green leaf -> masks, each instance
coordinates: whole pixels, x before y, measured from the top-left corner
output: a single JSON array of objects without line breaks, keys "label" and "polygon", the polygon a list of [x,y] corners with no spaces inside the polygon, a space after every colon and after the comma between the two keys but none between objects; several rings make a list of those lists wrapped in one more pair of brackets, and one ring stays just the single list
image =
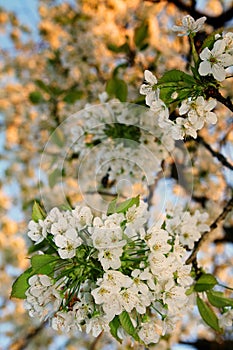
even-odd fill
[{"label": "green leaf", "polygon": [[134,339],[139,341],[140,339],[135,328],[136,327],[134,327],[129,315],[126,311],[124,311],[119,315],[119,319],[122,327],[129,335],[131,335]]},{"label": "green leaf", "polygon": [[[164,101],[166,105],[170,105],[172,103],[182,101],[193,95],[194,89],[196,83],[194,77],[190,75],[179,70],[174,69],[167,72],[160,78],[155,86],[160,89],[160,98]],[[175,98],[173,94],[177,95]]]},{"label": "green leaf", "polygon": [[145,40],[148,36],[148,31],[149,27],[147,22],[145,20],[140,26],[135,29],[134,36],[134,42],[136,46],[140,49],[145,45]]},{"label": "green leaf", "polygon": [[49,184],[49,185],[52,189],[58,182],[59,181],[60,181],[62,177],[62,173],[61,169],[55,168],[57,169],[53,169],[55,170],[51,172],[53,173],[50,173],[48,178]]},{"label": "green leaf", "polygon": [[208,300],[213,306],[220,308],[229,306],[233,307],[233,299],[225,297],[223,293],[221,292],[215,291],[211,290],[213,291],[208,291],[206,292]]},{"label": "green leaf", "polygon": [[167,71],[158,81],[158,85],[160,85],[166,83],[178,83],[182,84],[187,83],[185,84],[191,85],[195,83],[194,77],[184,72],[179,70],[173,69],[174,70]]},{"label": "green leaf", "polygon": [[69,104],[73,104],[74,103],[81,98],[83,93],[81,93],[83,92],[78,90],[75,90],[68,92],[63,99],[63,101]]},{"label": "green leaf", "polygon": [[212,32],[204,41],[201,48],[201,52],[205,47],[208,47],[211,51],[213,47],[215,42],[216,42],[215,36],[217,35],[215,34],[220,34],[221,32],[221,30],[217,30],[217,31]]},{"label": "green leaf", "polygon": [[117,206],[117,211],[115,212],[120,213],[126,213],[128,209],[134,205],[139,206],[140,200],[139,194],[138,196],[131,198],[123,202],[118,205]]},{"label": "green leaf", "polygon": [[[139,144],[141,133],[141,131],[139,127],[134,125],[128,125],[121,123],[115,123],[111,124],[106,124],[104,131],[107,136],[113,138],[111,139],[116,139],[117,143],[117,139],[121,139],[120,143],[124,142],[123,143],[125,147],[130,147],[130,143],[132,146],[132,143],[128,142],[131,140],[135,141]],[[133,143],[133,147],[134,149],[135,147],[135,143]]]},{"label": "green leaf", "polygon": [[107,215],[112,215],[110,214],[116,213],[116,206],[117,198],[116,198],[112,200],[109,205],[107,211]]},{"label": "green leaf", "polygon": [[42,80],[36,80],[35,83],[39,88],[49,94],[51,94],[51,90],[49,86],[45,84]]},{"label": "green leaf", "polygon": [[31,267],[28,269],[16,279],[12,286],[11,297],[13,297],[21,299],[25,299],[26,297],[25,293],[26,291],[29,287],[28,280],[34,273],[33,269]]},{"label": "green leaf", "polygon": [[34,91],[30,93],[29,96],[30,101],[34,104],[38,104],[44,101],[43,97],[40,91]]},{"label": "green leaf", "polygon": [[205,274],[205,273],[201,275],[201,276],[197,281],[194,287],[195,291],[199,292],[206,291],[211,289],[218,283],[215,277],[211,274]]},{"label": "green leaf", "polygon": [[121,344],[122,340],[118,337],[117,333],[119,328],[121,324],[119,318],[119,316],[115,316],[113,320],[109,323],[110,329],[110,331],[113,337],[119,341]]},{"label": "green leaf", "polygon": [[56,128],[54,132],[52,133],[51,137],[51,141],[59,147],[62,148],[65,144],[65,140],[63,132],[59,129],[61,128]]},{"label": "green leaf", "polygon": [[126,41],[125,43],[119,46],[118,46],[114,44],[110,43],[107,45],[108,49],[112,51],[113,52],[118,53],[122,52],[127,53],[130,51],[129,45]]},{"label": "green leaf", "polygon": [[221,331],[221,328],[219,326],[219,324],[218,319],[216,315],[210,307],[198,296],[197,297],[197,304],[199,312],[202,318],[205,322],[208,325],[215,330],[219,332]]},{"label": "green leaf", "polygon": [[39,204],[35,201],[33,206],[32,213],[32,220],[35,220],[33,221],[38,222],[40,219],[43,220],[45,219],[46,215],[45,213]]},{"label": "green leaf", "polygon": [[187,289],[185,293],[187,296],[191,295],[194,291],[194,286],[192,285],[191,287]]},{"label": "green leaf", "polygon": [[54,269],[54,263],[58,261],[59,259],[58,257],[50,255],[44,254],[45,255],[39,254],[38,255],[34,255],[31,259],[31,267],[19,276],[13,284],[12,287],[11,297],[13,297],[21,299],[25,299],[26,297],[25,293],[29,287],[28,279],[32,276],[36,274],[42,274],[49,275],[47,276],[53,275]]},{"label": "green leaf", "polygon": [[106,91],[110,96],[114,96],[120,100],[121,102],[125,102],[127,99],[128,89],[127,85],[124,80],[119,79],[115,77],[114,77],[107,81]]},{"label": "green leaf", "polygon": [[140,201],[140,197],[138,194],[138,196],[128,199],[125,201],[117,205],[117,198],[116,198],[110,202],[107,212],[107,215],[110,215],[114,213],[126,213],[128,209],[134,205],[139,206]]},{"label": "green leaf", "polygon": [[31,263],[34,274],[44,274],[49,276],[50,275],[53,273],[54,269],[53,263],[58,261],[59,259],[58,257],[47,254],[36,254],[38,255],[34,255],[31,259]]}]

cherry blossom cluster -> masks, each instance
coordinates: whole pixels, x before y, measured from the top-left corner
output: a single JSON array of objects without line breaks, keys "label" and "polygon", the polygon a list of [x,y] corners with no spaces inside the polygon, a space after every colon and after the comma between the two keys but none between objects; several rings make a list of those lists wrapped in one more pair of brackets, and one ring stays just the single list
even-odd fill
[{"label": "cherry blossom cluster", "polygon": [[[168,132],[160,127],[151,112],[138,105],[123,103],[115,99],[94,107],[88,105],[66,126],[68,136],[72,129],[72,144],[70,147],[74,153],[79,154],[80,165],[82,161],[88,164],[89,155],[91,154],[91,166],[93,166],[93,159],[95,159],[95,169],[100,169],[101,174],[100,178],[108,174],[109,181],[128,179],[134,183],[139,182],[151,185],[154,181],[156,175],[161,169],[161,163],[163,159],[167,158],[175,146],[175,141],[170,137]],[[105,96],[105,99],[109,97]]]},{"label": "cherry blossom cluster", "polygon": [[[233,65],[233,33],[229,32],[215,35],[211,43],[203,48],[198,57],[193,40],[197,32],[201,30],[207,17],[202,17],[196,21],[189,15],[183,18],[181,26],[173,26],[173,30],[180,33],[177,35],[189,35],[192,44],[192,52],[195,66],[193,68],[194,74],[196,81],[196,93],[190,87],[190,97],[181,99],[177,105],[178,91],[173,91],[171,97],[176,104],[178,116],[173,120],[169,119],[169,104],[164,101],[160,98],[160,88],[158,84],[158,80],[150,71],[146,70],[144,74],[144,78],[145,82],[140,86],[140,93],[145,96],[146,103],[154,113],[159,125],[162,129],[166,129],[171,138],[175,140],[184,139],[186,136],[197,137],[197,131],[203,128],[204,124],[216,124],[217,120],[217,116],[213,111],[218,102],[213,98],[205,98],[205,89],[201,88],[201,84],[207,89],[212,78],[212,86],[216,86],[226,78],[227,68]],[[168,81],[167,88],[172,86]],[[186,85],[183,91],[189,87]]]},{"label": "cherry blossom cluster", "polygon": [[225,69],[233,65],[233,32],[228,32],[222,35],[219,34],[215,36],[216,40],[211,50],[206,46],[200,54],[201,61],[198,72],[202,76],[212,75],[216,80],[220,82],[225,79],[227,73]]},{"label": "cherry blossom cluster", "polygon": [[[150,71],[146,70],[144,74],[145,79],[145,83],[140,86],[140,93],[146,96],[146,103],[154,114],[160,128],[166,130],[167,136],[168,134],[172,140],[183,140],[186,136],[197,137],[197,131],[201,129],[206,124],[215,124],[217,121],[217,117],[213,110],[217,104],[216,100],[212,98],[205,100],[203,96],[199,96],[195,99],[191,97],[183,101],[178,109],[179,115],[174,121],[169,119],[169,109],[166,105],[163,100],[160,99],[160,92],[157,87],[156,89],[157,79]],[[174,93],[174,101],[178,95]]]},{"label": "cherry blossom cluster", "polygon": [[[137,197],[102,216],[94,216],[89,207],[79,206],[72,210],[62,211],[54,207],[45,218],[30,222],[28,236],[38,245],[43,245],[43,250],[39,252],[39,258],[49,251],[53,251],[52,270],[47,274],[36,274],[30,277],[28,281],[29,287],[26,292],[26,306],[31,317],[50,318],[53,329],[66,332],[85,331],[97,336],[103,331],[111,331],[116,321],[126,314],[136,334],[129,334],[144,344],[157,343],[161,336],[171,332],[176,323],[188,309],[192,308],[194,304],[193,296],[186,292],[194,282],[191,271],[191,266],[185,263],[188,253],[186,248],[192,248],[194,242],[198,240],[202,232],[210,228],[206,223],[208,215],[197,211],[193,214],[179,208],[176,215],[172,208],[167,211],[166,218],[162,224],[148,224],[149,214],[146,203]],[[126,330],[123,322],[117,331],[117,338],[124,339]]]}]

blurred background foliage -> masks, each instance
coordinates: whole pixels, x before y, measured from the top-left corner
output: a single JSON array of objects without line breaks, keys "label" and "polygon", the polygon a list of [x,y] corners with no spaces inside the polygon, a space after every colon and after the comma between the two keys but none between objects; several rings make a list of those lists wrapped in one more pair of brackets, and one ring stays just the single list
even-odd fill
[{"label": "blurred background foliage", "polygon": [[[82,334],[71,337],[54,332],[47,324],[40,326],[37,321],[28,317],[21,301],[9,299],[12,282],[28,266],[27,251],[30,244],[26,236],[27,222],[30,217],[34,199],[40,200],[40,190],[52,196],[60,196],[56,191],[56,174],[52,168],[47,178],[43,178],[38,187],[38,173],[42,153],[49,136],[67,117],[80,110],[87,104],[99,104],[106,90],[110,98],[144,105],[144,97],[139,95],[139,88],[143,80],[143,71],[148,68],[159,78],[166,70],[176,68],[186,71],[190,68],[190,47],[187,37],[177,37],[171,30],[172,25],[180,21],[184,15],[190,14],[197,19],[203,15],[207,16],[206,31],[196,37],[197,46],[211,32],[226,29],[232,32],[232,1],[216,0],[185,1],[99,0],[74,0],[70,1],[32,0],[33,10],[22,0],[19,6],[24,6],[25,20],[20,20],[17,9],[8,10],[4,0],[0,2],[0,36],[1,40],[0,71],[0,210],[1,219],[0,230],[0,349],[18,350],[23,349],[122,349],[107,334],[96,341]],[[219,124],[201,130],[199,140],[185,141],[191,156],[193,168],[183,169],[187,183],[193,170],[194,185],[191,204],[196,208],[205,208],[209,213],[211,223],[221,211],[226,201],[232,194],[232,171],[220,163],[206,145],[210,145],[215,151],[223,154],[232,162],[232,144],[233,140],[232,115],[225,107],[219,104],[217,108]],[[222,227],[217,228],[212,244],[206,245],[198,261],[226,284],[233,286],[232,264],[233,218],[231,213]],[[153,349],[175,349],[175,344],[190,343],[198,349],[232,349],[232,333],[218,337],[201,323],[195,313],[189,315],[177,325],[177,332]],[[75,169],[76,165],[75,154],[65,160],[67,165],[63,178],[66,196],[73,206],[82,200]],[[181,190],[176,178],[173,159],[169,159],[164,176],[171,180],[171,191],[175,194]],[[57,133],[54,137],[54,144],[57,152],[62,152],[65,135]],[[221,91],[223,95],[232,97],[232,79],[227,79]],[[153,205],[159,204],[161,194],[154,192]],[[124,348],[134,348],[129,341]],[[185,185],[181,192],[186,195]]]}]

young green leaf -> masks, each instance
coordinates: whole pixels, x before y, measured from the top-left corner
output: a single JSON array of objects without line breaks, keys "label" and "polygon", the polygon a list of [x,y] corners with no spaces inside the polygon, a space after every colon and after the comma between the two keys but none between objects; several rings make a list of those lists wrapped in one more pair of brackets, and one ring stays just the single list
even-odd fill
[{"label": "young green leaf", "polygon": [[112,215],[110,214],[116,213],[116,206],[117,198],[116,198],[112,200],[109,205],[107,211],[107,215]]},{"label": "young green leaf", "polygon": [[119,341],[121,343],[122,341],[118,336],[117,334],[118,330],[121,325],[119,318],[119,316],[115,316],[113,320],[109,323],[110,329],[110,331],[113,337]]},{"label": "young green leaf", "polygon": [[129,45],[126,41],[125,43],[119,46],[116,45],[111,43],[107,44],[108,49],[112,51],[113,52],[118,53],[123,52],[128,53],[130,50]]},{"label": "young green leaf", "polygon": [[201,52],[205,47],[208,47],[211,51],[213,47],[215,42],[216,42],[216,37],[215,39],[216,34],[222,33],[221,32],[221,30],[218,30],[211,33],[211,34],[207,36],[207,37],[204,41],[201,48]]},{"label": "young green leaf", "polygon": [[183,83],[190,85],[195,84],[195,80],[194,80],[193,76],[190,75],[184,72],[179,70],[174,69],[164,73],[164,74],[158,81],[158,85],[160,85],[166,83],[180,83],[185,84]]},{"label": "young green leaf", "polygon": [[57,128],[56,129],[52,134],[51,137],[51,141],[59,147],[62,148],[65,144],[65,138],[63,133],[62,133],[61,129]]},{"label": "young green leaf", "polygon": [[117,198],[116,198],[112,201],[110,203],[107,211],[107,215],[110,215],[114,213],[125,213],[128,209],[134,205],[139,206],[140,200],[139,194],[138,196],[131,198],[117,205]]},{"label": "young green leaf", "polygon": [[136,340],[139,341],[139,337],[135,328],[136,327],[134,327],[129,315],[126,311],[123,311],[119,316],[119,318],[122,328],[130,335]]},{"label": "young green leaf", "polygon": [[40,219],[43,220],[45,219],[46,215],[42,208],[41,207],[37,202],[34,202],[33,208],[32,211],[32,220],[35,220],[33,221],[38,222]]},{"label": "young green leaf", "polygon": [[107,81],[106,91],[110,96],[114,96],[120,100],[121,102],[125,102],[127,98],[128,90],[127,84],[126,84],[124,80],[114,77]]},{"label": "young green leaf", "polygon": [[218,283],[216,279],[213,275],[208,273],[206,275],[205,273],[201,275],[201,276],[197,281],[194,287],[195,291],[199,292],[206,291],[211,289]]},{"label": "young green leaf", "polygon": [[29,95],[29,100],[34,104],[38,104],[44,101],[43,97],[40,91],[37,90],[32,92]]},{"label": "young green leaf", "polygon": [[59,181],[61,181],[62,174],[62,170],[57,168],[55,168],[49,175],[48,182],[49,180],[49,185],[52,189]]},{"label": "young green leaf", "polygon": [[224,307],[230,306],[233,307],[233,299],[225,297],[223,293],[221,292],[215,291],[211,290],[213,291],[208,291],[206,292],[208,300],[212,305],[219,308]]},{"label": "young green leaf", "polygon": [[63,101],[69,104],[73,104],[74,103],[81,98],[83,93],[81,92],[83,91],[77,90],[74,90],[70,91],[64,96]]},{"label": "young green leaf", "polygon": [[49,94],[51,94],[51,90],[49,86],[44,83],[43,81],[38,79],[39,80],[35,80],[35,84],[42,90]]},{"label": "young green leaf", "polygon": [[216,315],[210,307],[198,296],[197,297],[197,304],[199,312],[202,318],[205,322],[208,325],[215,330],[219,332],[221,331],[221,328],[219,326],[219,324],[218,319]]},{"label": "young green leaf", "polygon": [[25,293],[26,291],[29,287],[28,280],[34,273],[34,272],[31,266],[29,269],[28,269],[18,277],[15,281],[12,286],[11,297],[13,297],[21,299],[25,299],[26,297]]},{"label": "young green leaf", "polygon": [[116,212],[119,213],[126,213],[128,209],[134,205],[139,206],[140,200],[139,195],[135,197],[133,197],[123,202],[118,205],[117,204],[117,208]]},{"label": "young green leaf", "polygon": [[142,24],[138,27],[135,29],[134,36],[134,42],[136,46],[140,49],[145,45],[145,39],[147,39],[148,35],[148,31],[149,27],[147,22],[142,22]]},{"label": "young green leaf", "polygon": [[190,75],[179,70],[174,69],[166,72],[158,81],[156,85],[160,90],[160,98],[164,101],[166,105],[170,105],[172,103],[182,101],[186,99],[191,96],[192,96],[194,87],[196,83],[194,77]]},{"label": "young green leaf", "polygon": [[34,255],[31,259],[31,265],[34,272],[34,274],[40,274],[51,275],[51,273],[53,273],[54,268],[53,263],[59,260],[59,258],[58,257],[47,254],[36,254],[38,255]]}]

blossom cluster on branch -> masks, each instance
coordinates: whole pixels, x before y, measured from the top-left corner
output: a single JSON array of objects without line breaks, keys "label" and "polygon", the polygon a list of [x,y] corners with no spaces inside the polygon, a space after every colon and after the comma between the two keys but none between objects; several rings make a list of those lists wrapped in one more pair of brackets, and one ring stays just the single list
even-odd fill
[{"label": "blossom cluster on branch", "polygon": [[[96,336],[107,330],[119,339],[126,333],[147,344],[159,342],[160,337],[172,331],[175,321],[194,305],[194,295],[186,292],[194,282],[190,265],[185,264],[188,254],[186,247],[192,248],[194,242],[198,240],[202,232],[210,228],[205,222],[208,216],[197,211],[193,214],[180,208],[177,216],[172,209],[167,211],[167,219],[160,225],[156,224],[148,227],[149,214],[146,203],[135,197],[116,206],[115,200],[109,207],[109,212],[101,217],[93,215],[89,207],[77,207],[73,210],[61,211],[57,208],[52,209],[46,217],[42,217],[42,210],[36,205],[37,212],[41,214],[29,223],[29,236],[35,243],[35,250],[40,249],[31,259],[32,268],[26,272],[27,276],[25,295],[26,299],[25,306],[31,316],[42,320],[49,317],[53,328],[65,332],[83,330]],[[23,274],[16,282],[13,294],[17,295]]]}]

